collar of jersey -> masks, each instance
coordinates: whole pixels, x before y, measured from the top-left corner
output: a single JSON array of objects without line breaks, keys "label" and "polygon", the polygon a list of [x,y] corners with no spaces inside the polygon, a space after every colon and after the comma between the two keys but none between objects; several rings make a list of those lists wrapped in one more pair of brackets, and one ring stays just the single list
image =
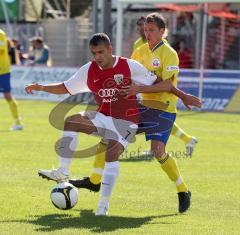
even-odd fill
[{"label": "collar of jersey", "polygon": [[163,45],[165,43],[162,41],[158,43],[152,50],[152,52],[153,52]]}]

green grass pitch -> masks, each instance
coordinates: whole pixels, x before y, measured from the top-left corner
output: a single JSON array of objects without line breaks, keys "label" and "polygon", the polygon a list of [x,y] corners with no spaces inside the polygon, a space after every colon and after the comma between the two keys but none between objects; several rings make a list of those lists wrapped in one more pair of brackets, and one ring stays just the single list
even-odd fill
[{"label": "green grass pitch", "polygon": [[[72,210],[66,211],[57,210],[50,202],[49,193],[55,183],[38,177],[37,172],[38,168],[49,169],[57,165],[57,157],[54,150],[54,144],[61,136],[61,131],[57,130],[49,124],[48,117],[50,112],[56,104],[48,102],[36,101],[19,101],[19,109],[24,121],[24,132],[13,132],[7,131],[13,123],[6,102],[1,98],[0,146],[0,234],[74,234],[93,234],[97,233],[112,234],[232,234],[240,234],[239,222],[240,218],[240,149],[239,145],[240,131],[240,116],[235,114],[211,113],[199,113],[183,112],[178,115],[177,122],[183,129],[197,137],[199,141],[192,158],[188,158],[178,155],[178,164],[184,178],[192,191],[192,202],[191,209],[184,215],[177,214],[177,197],[175,187],[168,179],[156,161],[130,157],[139,150],[148,149],[148,145],[145,141],[143,135],[137,137],[137,141],[129,146],[128,153],[124,155],[121,161],[120,175],[112,196],[109,213],[110,217],[102,218],[93,216],[97,206],[99,194],[79,189],[79,202]],[[82,177],[90,174],[94,158],[73,159],[71,170],[72,177]],[[180,153],[184,151],[184,143],[175,137],[171,137],[168,146],[168,150]],[[81,134],[79,138],[79,148],[85,148],[97,143],[98,139]],[[76,112],[85,106],[77,106],[72,112]]]}]

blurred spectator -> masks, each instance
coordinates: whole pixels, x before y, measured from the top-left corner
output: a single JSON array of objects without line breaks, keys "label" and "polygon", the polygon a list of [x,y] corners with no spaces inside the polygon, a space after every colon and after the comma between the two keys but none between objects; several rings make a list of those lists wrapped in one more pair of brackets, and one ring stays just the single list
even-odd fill
[{"label": "blurred spectator", "polygon": [[180,39],[179,35],[176,34],[172,34],[170,43],[173,48],[177,51],[179,50],[179,43]]},{"label": "blurred spectator", "polygon": [[34,38],[30,38],[29,41],[30,46],[29,46],[28,50],[27,57],[30,63],[32,62],[30,61],[34,61],[34,55],[35,47],[34,43],[35,37]]},{"label": "blurred spectator", "polygon": [[22,52],[22,48],[18,40],[16,39],[12,39],[12,41],[14,45],[16,53],[19,59],[20,64],[24,64],[26,59],[23,54]]},{"label": "blurred spectator", "polygon": [[133,50],[134,50],[147,42],[146,39],[144,31],[144,23],[146,18],[144,17],[146,16],[141,16],[137,21],[136,26],[137,24],[137,31],[140,36],[136,41],[135,41]]},{"label": "blurred spectator", "polygon": [[177,33],[180,37],[184,38],[188,41],[188,45],[191,47],[193,46],[194,28],[194,18],[192,13],[182,13],[178,16],[177,21]]},{"label": "blurred spectator", "polygon": [[184,39],[183,41],[182,39],[179,43],[179,49],[177,51],[179,59],[179,67],[182,68],[192,68],[192,54],[191,49],[187,48],[186,47]]},{"label": "blurred spectator", "polygon": [[10,58],[10,62],[13,66],[14,65],[20,64],[20,61],[19,56],[16,49],[14,44],[12,40],[8,38],[7,40],[8,46],[8,53]]},{"label": "blurred spectator", "polygon": [[211,49],[209,53],[211,55],[209,56],[208,57],[208,62],[207,67],[211,69],[217,69],[217,63],[218,65],[217,60],[218,62],[217,56],[218,46],[219,45],[215,44],[214,45]]},{"label": "blurred spectator", "polygon": [[41,37],[34,37],[31,42],[31,46],[29,51],[28,58],[30,62],[28,62],[32,65],[43,65],[50,66],[52,65],[51,61],[50,52],[48,46],[46,45]]}]

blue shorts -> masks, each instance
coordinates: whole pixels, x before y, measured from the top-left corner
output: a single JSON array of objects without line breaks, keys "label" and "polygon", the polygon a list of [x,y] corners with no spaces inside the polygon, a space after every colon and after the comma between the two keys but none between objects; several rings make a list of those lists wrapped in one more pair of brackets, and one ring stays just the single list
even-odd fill
[{"label": "blue shorts", "polygon": [[11,91],[10,80],[10,73],[5,74],[1,75],[0,76],[0,92],[5,93],[9,93]]},{"label": "blue shorts", "polygon": [[138,133],[145,132],[146,138],[146,140],[157,140],[162,142],[166,145],[167,142],[171,133],[172,128],[176,118],[176,113],[171,113],[155,109],[153,109],[140,105],[139,108],[140,112],[140,116],[141,124],[140,122]]}]

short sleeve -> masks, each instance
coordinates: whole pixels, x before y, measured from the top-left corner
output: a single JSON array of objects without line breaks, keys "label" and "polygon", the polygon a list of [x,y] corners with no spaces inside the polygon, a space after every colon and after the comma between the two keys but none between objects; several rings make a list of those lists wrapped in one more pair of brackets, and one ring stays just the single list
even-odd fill
[{"label": "short sleeve", "polygon": [[6,43],[7,43],[6,39],[4,35],[0,33],[0,50],[6,50]]},{"label": "short sleeve", "polygon": [[156,75],[148,70],[142,65],[138,62],[134,60],[130,59],[127,60],[131,73],[131,78],[132,82],[133,82],[138,85],[151,85],[156,81],[157,77]]},{"label": "short sleeve", "polygon": [[84,92],[88,92],[90,91],[87,85],[88,73],[89,68],[91,64],[91,62],[89,62],[81,67],[71,78],[64,82],[64,84],[66,88],[71,95],[75,95],[75,94]]},{"label": "short sleeve", "polygon": [[168,79],[174,76],[174,77],[178,75],[179,71],[179,60],[177,54],[178,53],[172,52],[171,54],[164,59],[162,66],[162,74],[161,78],[164,80]]}]

